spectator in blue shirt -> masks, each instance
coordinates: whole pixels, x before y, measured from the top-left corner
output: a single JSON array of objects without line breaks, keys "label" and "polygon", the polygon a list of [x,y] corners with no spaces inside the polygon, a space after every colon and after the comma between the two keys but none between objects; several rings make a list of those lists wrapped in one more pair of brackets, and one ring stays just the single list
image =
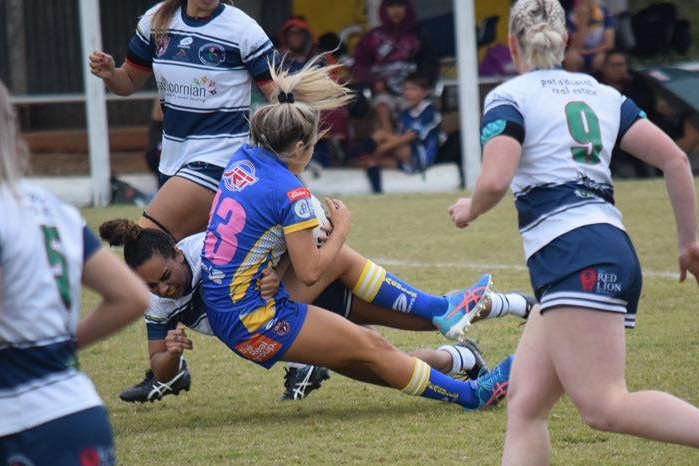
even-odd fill
[{"label": "spectator in blue shirt", "polygon": [[378,129],[372,136],[372,143],[367,146],[372,150],[364,154],[360,159],[367,168],[373,191],[381,193],[380,168],[399,168],[408,173],[422,172],[435,162],[438,150],[441,116],[429,99],[430,90],[429,81],[425,76],[415,73],[407,77],[403,86],[403,96],[406,106],[400,113],[397,133]]}]

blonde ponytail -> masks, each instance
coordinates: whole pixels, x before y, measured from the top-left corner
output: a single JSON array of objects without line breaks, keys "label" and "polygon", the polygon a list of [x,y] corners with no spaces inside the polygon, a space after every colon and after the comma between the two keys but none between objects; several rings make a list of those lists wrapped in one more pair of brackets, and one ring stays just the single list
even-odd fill
[{"label": "blonde ponytail", "polygon": [[551,69],[561,65],[564,57],[566,42],[565,13],[558,0],[518,0],[511,9],[509,30],[516,38],[522,50],[524,62],[532,69]]},{"label": "blonde ponytail", "polygon": [[324,133],[319,133],[320,111],[334,109],[344,106],[352,100],[353,96],[345,84],[337,82],[332,78],[332,72],[342,65],[319,66],[319,62],[323,59],[324,55],[318,55],[311,60],[299,71],[291,73],[283,68],[283,58],[279,66],[269,65],[271,76],[279,91],[273,98],[273,102],[257,109],[251,119],[251,141],[277,154],[280,159],[287,161],[285,153],[295,142],[302,141],[306,147],[313,146]]}]

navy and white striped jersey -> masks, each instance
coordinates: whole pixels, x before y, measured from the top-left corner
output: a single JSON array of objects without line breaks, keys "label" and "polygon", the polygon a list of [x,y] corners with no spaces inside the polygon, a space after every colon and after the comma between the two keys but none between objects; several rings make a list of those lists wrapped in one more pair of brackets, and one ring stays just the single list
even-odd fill
[{"label": "navy and white striped jersey", "polygon": [[516,138],[522,145],[522,158],[511,185],[519,217],[519,229],[524,241],[525,254],[527,258],[557,237],[581,226],[606,222],[623,230],[620,211],[614,206],[612,181],[609,165],[613,148],[636,120],[646,116],[634,103],[609,86],[602,85],[589,75],[572,73],[556,69],[531,71],[502,84],[489,93],[485,102],[481,141],[484,145],[493,137],[504,134]]},{"label": "navy and white striped jersey", "polygon": [[19,182],[17,195],[4,186],[0,186],[0,210],[2,217],[0,224],[0,414],[0,438],[82,410],[101,405],[101,401],[92,383],[86,375],[76,370],[75,333],[80,311],[81,283],[83,264],[99,247],[99,241],[87,228],[78,211],[74,208],[63,203],[47,191],[25,182]]},{"label": "navy and white striped jersey", "polygon": [[181,322],[189,328],[206,335],[214,335],[209,324],[201,297],[201,254],[203,247],[205,233],[201,232],[183,239],[176,245],[183,253],[186,262],[192,274],[191,287],[188,293],[177,299],[162,298],[152,294],[150,306],[144,317],[147,325],[148,340],[164,340],[169,330],[176,328],[177,322]]},{"label": "navy and white striped jersey", "polygon": [[153,34],[151,26],[153,16],[161,4],[150,8],[140,20],[135,34],[130,43],[126,59],[135,66],[153,71],[164,110],[164,121],[162,153],[159,169],[164,175],[172,175],[185,164],[198,161],[224,167],[237,148],[248,140],[249,129],[248,124],[252,80],[268,76],[268,62],[273,60],[274,49],[270,40],[257,23],[239,9],[222,3],[208,19],[189,18],[181,8],[176,11],[163,38]]}]

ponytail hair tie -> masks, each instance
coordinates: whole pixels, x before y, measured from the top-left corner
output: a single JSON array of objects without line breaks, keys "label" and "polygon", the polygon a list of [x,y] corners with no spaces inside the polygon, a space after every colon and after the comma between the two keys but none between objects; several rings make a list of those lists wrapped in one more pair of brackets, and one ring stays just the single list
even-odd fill
[{"label": "ponytail hair tie", "polygon": [[293,93],[290,92],[286,93],[282,91],[278,94],[278,99],[279,103],[294,103],[294,97]]}]

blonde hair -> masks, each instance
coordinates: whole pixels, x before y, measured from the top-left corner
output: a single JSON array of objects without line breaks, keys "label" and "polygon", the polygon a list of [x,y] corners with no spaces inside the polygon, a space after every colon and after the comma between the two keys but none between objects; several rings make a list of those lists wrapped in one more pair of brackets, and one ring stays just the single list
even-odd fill
[{"label": "blonde hair", "polygon": [[14,192],[16,192],[16,182],[24,171],[27,152],[27,148],[19,133],[19,127],[16,113],[9,99],[9,93],[4,84],[0,80],[0,185],[6,185]]},{"label": "blonde hair", "polygon": [[510,12],[509,32],[515,36],[522,50],[524,63],[535,69],[550,69],[562,65],[566,46],[565,39],[566,34],[565,15],[564,11],[558,0],[518,0],[513,6]]},{"label": "blonde hair", "polygon": [[353,96],[345,84],[333,80],[331,73],[343,65],[318,66],[325,54],[321,54],[313,58],[299,71],[291,73],[283,68],[283,58],[278,66],[269,63],[270,74],[279,91],[271,103],[258,108],[251,117],[250,128],[252,143],[272,151],[283,161],[287,162],[290,158],[285,152],[295,143],[302,141],[306,148],[313,146],[326,131],[319,131],[320,111],[334,109],[344,106],[352,100]]},{"label": "blonde hair", "polygon": [[[176,10],[180,7],[186,10],[187,0],[164,0],[152,18],[151,27],[152,33],[156,38],[161,38],[167,35],[167,30]],[[224,3],[233,6],[233,0],[220,0],[220,3]]]}]

